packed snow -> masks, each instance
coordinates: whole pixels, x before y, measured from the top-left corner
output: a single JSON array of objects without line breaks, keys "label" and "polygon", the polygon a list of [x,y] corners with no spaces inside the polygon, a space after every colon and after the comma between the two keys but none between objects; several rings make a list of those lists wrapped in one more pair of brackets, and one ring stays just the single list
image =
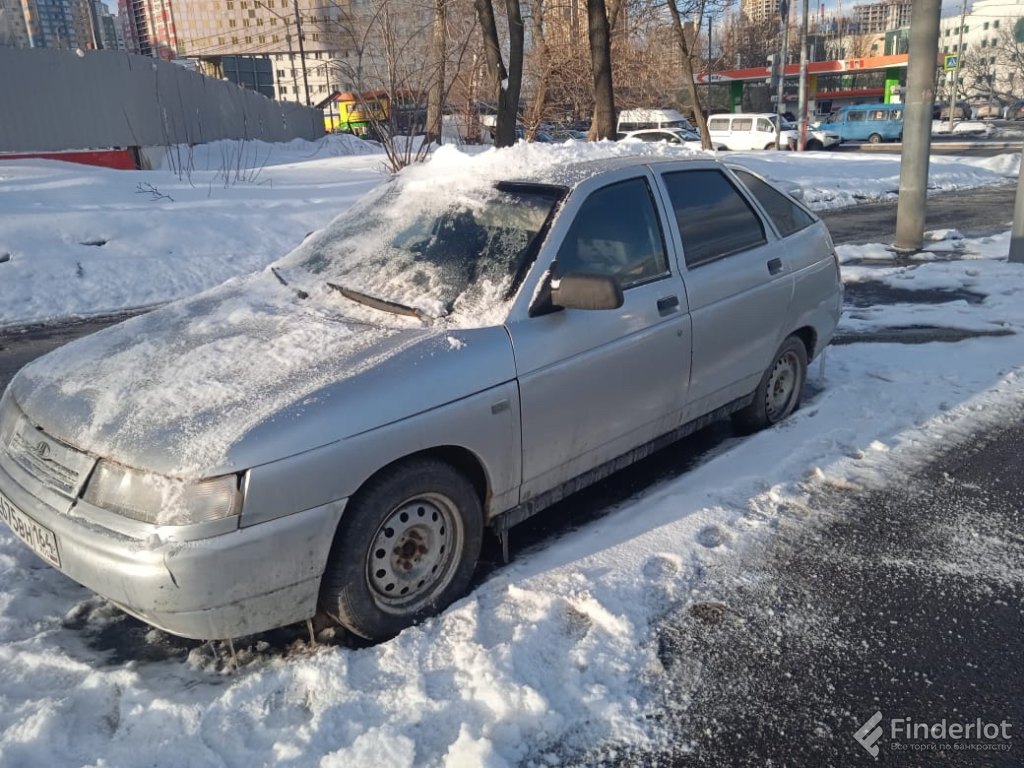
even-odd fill
[{"label": "packed snow", "polygon": [[[980,425],[993,424],[1024,402],[1024,347],[1016,335],[917,345],[861,343],[830,348],[825,363],[813,365],[803,408],[784,424],[746,439],[729,438],[688,471],[604,512],[580,529],[551,537],[493,573],[442,615],[372,648],[294,644],[287,650],[261,637],[238,641],[240,667],[232,669],[225,646],[190,644],[186,660],[159,653],[172,642],[156,630],[117,637],[126,624],[118,612],[36,558],[10,532],[0,530],[0,659],[6,672],[0,687],[0,765],[104,766],[492,766],[573,764],[602,742],[644,743],[660,738],[648,708],[665,679],[658,658],[657,621],[683,606],[706,570],[738,561],[817,485],[865,485],[885,480],[897,456],[924,456]],[[170,171],[110,172],[42,160],[0,164],[0,260],[0,323],[11,325],[153,304],[198,292],[226,279],[261,270],[383,181],[382,155],[338,155],[326,147],[289,146],[271,153],[255,182],[213,183],[216,162],[196,163],[189,180]],[[1024,268],[1006,263],[1008,235],[966,240],[954,232],[934,232],[937,253],[895,266],[882,246],[840,246],[846,281],[917,291],[969,290],[983,299],[887,306],[843,317],[841,333],[920,324],[1024,332]],[[891,197],[898,181],[898,158],[858,155],[729,153],[727,159],[804,187],[810,205],[820,208]],[[414,173],[435,184],[462,167],[521,174],[553,168],[562,158],[601,159],[626,151],[619,145],[532,146],[469,155],[448,148]],[[1012,158],[976,159],[933,157],[931,187],[947,190],[996,183],[1017,172]],[[647,153],[686,151],[648,145]]]}]

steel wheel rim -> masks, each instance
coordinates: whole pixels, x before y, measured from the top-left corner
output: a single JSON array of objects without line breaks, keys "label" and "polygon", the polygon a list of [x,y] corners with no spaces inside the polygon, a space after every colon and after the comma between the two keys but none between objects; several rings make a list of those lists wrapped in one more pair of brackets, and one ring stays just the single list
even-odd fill
[{"label": "steel wheel rim", "polygon": [[785,416],[789,409],[795,397],[799,376],[799,362],[794,352],[788,351],[777,360],[769,377],[766,395],[766,414],[770,421],[775,421]]},{"label": "steel wheel rim", "polygon": [[382,610],[403,614],[415,612],[431,603],[452,582],[464,540],[463,526],[455,503],[444,494],[421,494],[396,506],[387,516],[373,536],[367,558],[366,579],[373,599]]}]

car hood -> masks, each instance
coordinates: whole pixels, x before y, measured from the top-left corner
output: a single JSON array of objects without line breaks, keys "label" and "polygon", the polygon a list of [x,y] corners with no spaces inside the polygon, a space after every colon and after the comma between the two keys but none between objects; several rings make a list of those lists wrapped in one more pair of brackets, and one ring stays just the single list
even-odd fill
[{"label": "car hood", "polygon": [[78,449],[140,469],[180,477],[197,478],[237,471],[309,450],[453,401],[512,379],[515,375],[510,340],[503,326],[451,329],[366,308],[329,292],[304,298],[263,275],[235,281],[186,301],[176,303],[68,344],[28,365],[12,381],[11,392],[30,420],[50,435]]}]

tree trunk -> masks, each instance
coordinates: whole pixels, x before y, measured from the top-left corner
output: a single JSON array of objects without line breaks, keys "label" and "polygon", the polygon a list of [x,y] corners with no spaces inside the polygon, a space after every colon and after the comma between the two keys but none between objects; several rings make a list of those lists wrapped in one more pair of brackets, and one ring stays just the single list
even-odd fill
[{"label": "tree trunk", "polygon": [[431,52],[431,64],[432,70],[427,102],[426,131],[426,142],[441,144],[443,123],[443,97],[445,90],[445,66],[447,51],[446,18],[446,8],[447,0],[434,0],[433,34]]},{"label": "tree trunk", "polygon": [[595,106],[591,137],[598,140],[607,138],[614,139],[616,131],[616,118],[612,80],[612,70],[609,23],[604,0],[587,0],[588,22],[588,29],[593,77]]},{"label": "tree trunk", "polygon": [[488,71],[497,109],[494,143],[499,147],[512,146],[516,141],[515,131],[518,114],[518,102],[521,89],[524,39],[524,32],[519,0],[506,0],[509,28],[509,70],[505,66],[502,57],[492,0],[473,0],[481,28]]},{"label": "tree trunk", "polygon": [[[701,137],[702,148],[706,150],[713,148],[698,88],[695,82],[692,53],[676,3],[670,0],[668,4],[681,55],[684,84],[693,106],[695,123]],[[700,22],[703,17],[703,3],[700,3],[700,12],[696,16],[697,20],[694,25],[694,30],[698,30],[702,27]]]}]

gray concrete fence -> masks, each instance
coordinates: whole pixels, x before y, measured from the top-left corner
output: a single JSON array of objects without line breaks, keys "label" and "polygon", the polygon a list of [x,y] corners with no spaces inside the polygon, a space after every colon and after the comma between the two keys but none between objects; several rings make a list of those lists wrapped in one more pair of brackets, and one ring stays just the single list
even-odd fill
[{"label": "gray concrete fence", "polygon": [[210,78],[165,61],[114,51],[100,50],[80,52],[48,49],[20,49],[0,47],[0,152],[36,152],[119,147],[151,147],[183,143],[196,144],[222,139],[257,139],[273,142],[296,138],[315,139],[325,135],[322,112],[290,102],[277,102],[228,82]]}]

